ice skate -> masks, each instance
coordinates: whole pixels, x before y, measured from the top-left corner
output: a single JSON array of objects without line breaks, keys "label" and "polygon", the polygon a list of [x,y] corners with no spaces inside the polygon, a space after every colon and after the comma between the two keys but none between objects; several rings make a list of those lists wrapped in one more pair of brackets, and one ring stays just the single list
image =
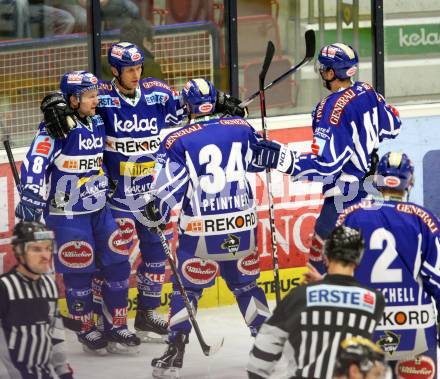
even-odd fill
[{"label": "ice skate", "polygon": [[135,334],[130,331],[125,327],[120,327],[116,328],[113,328],[106,332],[106,337],[108,341],[107,350],[109,353],[118,354],[135,354],[139,353],[140,340]]},{"label": "ice skate", "polygon": [[137,334],[142,342],[159,343],[163,343],[166,341],[168,333],[168,323],[159,316],[155,310],[151,309],[145,311],[137,309],[134,326]]},{"label": "ice skate", "polygon": [[168,342],[168,347],[164,354],[160,358],[156,358],[152,360],[151,364],[153,368],[153,372],[152,374],[154,378],[163,379],[176,379],[180,378],[180,370],[183,364],[183,358],[185,350],[185,344],[188,343],[188,335],[182,333],[178,333],[174,342]]},{"label": "ice skate", "polygon": [[91,330],[77,334],[77,338],[82,345],[85,352],[90,353],[97,355],[106,355],[107,353],[106,348],[108,344],[103,334],[94,327]]}]

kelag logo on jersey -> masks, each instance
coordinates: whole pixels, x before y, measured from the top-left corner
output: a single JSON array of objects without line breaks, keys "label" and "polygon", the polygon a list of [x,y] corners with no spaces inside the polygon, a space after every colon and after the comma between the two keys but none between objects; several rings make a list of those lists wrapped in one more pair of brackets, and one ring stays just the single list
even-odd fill
[{"label": "kelag logo on jersey", "polygon": [[166,105],[164,104],[168,101],[169,97],[168,95],[162,92],[159,92],[155,91],[150,94],[146,94],[144,95],[147,105],[153,105],[157,104]]},{"label": "kelag logo on jersey", "polygon": [[151,131],[152,134],[158,134],[157,118],[145,119],[138,119],[138,114],[133,114],[133,120],[119,120],[117,114],[114,114],[114,119],[113,121],[114,125],[114,129],[117,133],[118,131],[123,132],[128,132]]},{"label": "kelag logo on jersey", "polygon": [[312,286],[307,288],[307,306],[322,306],[333,307],[352,308],[366,311],[370,313],[374,313],[375,305],[375,294],[368,290],[363,288],[332,285],[325,284],[327,285],[322,285]]},{"label": "kelag logo on jersey", "polygon": [[80,133],[79,138],[79,149],[82,150],[86,150],[99,149],[103,147],[103,138],[101,137],[96,137],[93,135],[90,136],[90,138],[84,138]]},{"label": "kelag logo on jersey", "polygon": [[99,98],[98,108],[99,107],[108,107],[112,108],[113,107],[117,108],[121,108],[120,99],[117,97],[112,97],[109,95],[101,95]]}]

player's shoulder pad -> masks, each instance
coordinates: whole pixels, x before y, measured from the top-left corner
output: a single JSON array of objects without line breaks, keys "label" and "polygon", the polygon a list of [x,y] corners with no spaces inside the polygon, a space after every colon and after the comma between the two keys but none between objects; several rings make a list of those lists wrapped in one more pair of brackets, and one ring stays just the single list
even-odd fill
[{"label": "player's shoulder pad", "polygon": [[367,82],[356,82],[353,87],[358,91],[360,92],[365,91],[375,91],[374,87],[372,85]]},{"label": "player's shoulder pad", "polygon": [[43,121],[41,121],[38,126],[38,130],[37,133],[42,134],[40,133],[44,133],[48,134],[47,133],[45,125],[45,122]]},{"label": "player's shoulder pad", "polygon": [[326,103],[329,98],[329,96],[326,97],[321,100],[321,101],[316,104],[311,113],[312,117],[312,119],[315,123],[319,123],[323,116],[324,112],[324,108]]},{"label": "player's shoulder pad", "polygon": [[225,126],[241,126],[252,127],[246,120],[241,117],[237,116],[229,116],[227,117],[218,119],[217,122],[219,124]]},{"label": "player's shoulder pad", "polygon": [[329,104],[328,121],[330,125],[339,126],[341,120],[344,112],[353,100],[357,97],[358,94],[354,87],[349,87],[342,91],[330,94],[327,98],[327,104]]},{"label": "player's shoulder pad", "polygon": [[104,125],[104,122],[101,116],[97,114],[91,117],[91,118],[93,125],[97,126]]},{"label": "player's shoulder pad", "polygon": [[374,205],[374,201],[372,200],[363,200],[350,206],[345,209],[344,210],[339,216],[337,220],[336,226],[338,226],[342,225],[347,217],[352,214],[359,210],[364,209],[371,209]]},{"label": "player's shoulder pad", "polygon": [[172,88],[164,81],[160,79],[149,77],[142,79],[139,82],[141,89],[145,90],[164,91],[168,92],[172,92]]},{"label": "player's shoulder pad", "polygon": [[46,130],[43,121],[40,125],[41,129],[40,128],[33,142],[31,152],[31,156],[40,156],[44,158],[48,158],[52,153],[54,151],[56,142],[54,138],[49,135]]},{"label": "player's shoulder pad", "polygon": [[113,91],[113,86],[111,81],[104,80],[100,80],[98,83],[98,88],[99,94]]},{"label": "player's shoulder pad", "polygon": [[436,216],[432,214],[429,210],[419,205],[413,203],[405,202],[400,202],[395,205],[396,211],[407,214],[412,215],[420,219],[421,222],[425,224],[431,233],[435,234],[439,232],[440,223]]},{"label": "player's shoulder pad", "polygon": [[187,125],[181,128],[176,131],[171,133],[167,136],[163,142],[163,146],[168,150],[171,149],[174,144],[180,139],[184,137],[197,132],[203,129],[203,125],[202,125],[198,123],[194,123],[194,124]]}]

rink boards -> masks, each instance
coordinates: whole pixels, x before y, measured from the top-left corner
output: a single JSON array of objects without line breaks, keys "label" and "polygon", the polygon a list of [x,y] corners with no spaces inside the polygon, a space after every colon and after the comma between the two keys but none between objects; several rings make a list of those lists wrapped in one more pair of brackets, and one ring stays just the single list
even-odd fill
[{"label": "rink boards", "polygon": [[[281,174],[274,172],[272,176],[277,238],[279,243],[279,259],[282,270],[283,290],[287,292],[299,283],[303,271],[311,233],[322,203],[319,183],[301,182],[293,182]],[[440,188],[440,148],[437,137],[440,126],[440,105],[424,105],[400,107],[403,123],[401,134],[396,141],[390,141],[383,144],[379,153],[395,150],[407,153],[414,162],[416,169],[416,183],[409,200],[426,206],[440,216],[440,199],[438,195]],[[6,157],[2,150],[0,154],[0,273],[9,269],[15,262],[8,244],[14,223],[14,210],[18,197]],[[262,272],[259,283],[271,299],[274,295],[272,288],[270,223],[268,218],[267,195],[265,184],[265,173],[250,176],[258,201],[258,246]],[[269,119],[270,138],[289,144],[296,150],[305,152],[310,150],[311,139],[312,135],[310,125],[311,121],[309,116],[286,116]],[[221,279],[217,279],[216,285],[206,290],[200,304],[201,307],[206,307],[231,304],[234,302],[231,294]],[[136,240],[130,256],[133,272],[138,263],[139,253]],[[170,284],[166,284],[162,299],[162,308],[166,309],[169,302]],[[136,309],[135,294],[136,290],[132,289],[130,295],[130,311]],[[26,149],[18,149],[14,152],[18,163],[23,158]],[[257,119],[252,121],[256,129],[260,129],[261,121]],[[171,242],[174,249],[176,239]],[[130,284],[136,285],[133,279]]]}]

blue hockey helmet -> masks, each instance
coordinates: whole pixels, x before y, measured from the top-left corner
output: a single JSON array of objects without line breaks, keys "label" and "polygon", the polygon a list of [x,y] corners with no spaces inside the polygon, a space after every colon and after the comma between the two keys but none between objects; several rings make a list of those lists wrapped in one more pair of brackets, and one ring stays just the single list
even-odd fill
[{"label": "blue hockey helmet", "polygon": [[404,153],[392,152],[388,152],[379,161],[376,172],[376,185],[381,190],[385,189],[401,191],[409,190],[412,186],[414,182],[414,167],[408,156]]},{"label": "blue hockey helmet", "polygon": [[144,55],[143,51],[134,44],[129,42],[119,42],[111,45],[108,51],[108,60],[109,64],[117,69],[119,74],[121,75],[123,67],[127,67],[131,66],[142,65],[144,61]]},{"label": "blue hockey helmet", "polygon": [[357,70],[358,58],[358,54],[351,46],[340,43],[335,43],[322,47],[318,56],[319,67],[320,73],[328,69],[333,69],[337,78],[342,79],[347,79],[355,75]]},{"label": "blue hockey helmet", "polygon": [[191,114],[201,115],[206,114],[212,114],[215,110],[215,106],[217,98],[217,92],[213,84],[209,81],[205,79],[201,78],[197,78],[188,81],[185,85],[182,91],[182,97],[184,102],[188,107]]},{"label": "blue hockey helmet", "polygon": [[89,72],[85,71],[71,71],[73,72],[68,72],[63,75],[60,82],[60,89],[66,101],[69,102],[69,97],[73,95],[77,97],[79,102],[81,94],[87,91],[92,90],[98,90],[98,80],[96,76]]}]

